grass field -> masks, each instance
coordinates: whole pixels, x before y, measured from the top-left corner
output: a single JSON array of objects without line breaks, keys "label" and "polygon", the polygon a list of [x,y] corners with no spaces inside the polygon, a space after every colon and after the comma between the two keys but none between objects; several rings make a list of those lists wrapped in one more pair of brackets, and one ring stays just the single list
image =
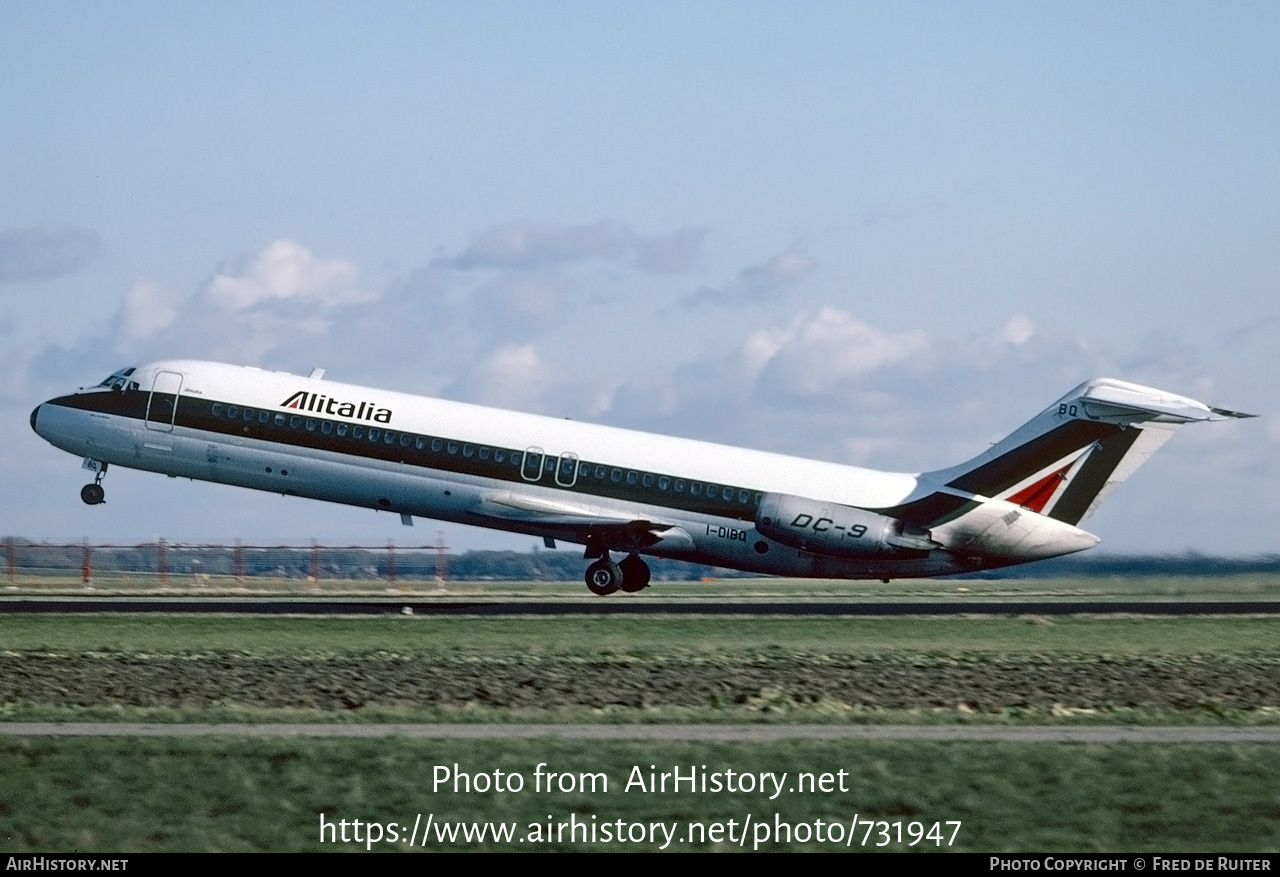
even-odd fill
[{"label": "grass field", "polygon": [[[856,722],[975,722],[1276,723],[1280,714],[1280,616],[1158,617],[1065,616],[823,617],[563,617],[395,616],[351,617],[170,616],[106,615],[0,615],[0,719],[5,720],[317,721]],[[1161,675],[1170,687],[1189,687],[1176,697],[1159,697]]]},{"label": "grass field", "polygon": [[229,652],[257,656],[311,656],[412,655],[462,661],[521,662],[552,658],[572,660],[685,660],[730,663],[792,655],[918,656],[961,660],[1000,656],[1085,657],[1129,656],[1259,658],[1280,659],[1280,616],[1015,616],[833,617],[752,616],[439,616],[297,617],[125,615],[0,615],[0,650],[16,653],[115,653],[192,656]]},{"label": "grass field", "polygon": [[[1280,710],[1280,616],[1148,617],[1083,616],[949,617],[348,617],[144,616],[0,615],[0,686],[43,693],[33,699],[0,698],[0,719],[244,721],[945,722],[1276,723]],[[692,837],[688,826],[781,820],[810,832],[784,843],[751,833],[745,849],[848,849],[813,835],[817,821],[847,823],[871,819],[919,832],[951,819],[961,822],[954,849],[985,851],[1273,851],[1280,848],[1280,748],[1260,745],[1117,745],[819,742],[723,744],[314,740],[61,738],[0,741],[0,851],[327,850],[344,846],[320,842],[320,818],[407,825],[420,813],[441,822],[512,822],[518,838],[569,821],[677,826],[670,849],[740,849],[735,840]],[[847,772],[846,792],[797,794],[622,792],[633,767],[742,772]],[[988,707],[981,698],[1022,684],[1031,695],[1071,677],[1082,692],[1118,674],[1121,682],[1160,689],[1206,678],[1226,694],[1251,692],[1253,706],[1243,709],[1213,697],[1151,705],[1078,708],[1070,702]],[[607,775],[610,791],[459,793],[432,789],[437,765],[477,773],[518,771],[529,783],[539,762],[559,771]],[[804,685],[834,685],[870,671],[887,689],[951,684],[950,704],[890,709],[852,702],[834,686],[830,696],[797,695]],[[657,849],[662,842],[603,843],[598,837],[518,842],[432,840],[429,849],[586,850]],[[376,693],[354,705],[283,706],[271,697],[316,672],[316,691]],[[427,693],[468,678],[460,701],[379,701],[376,688],[392,670]],[[1110,597],[1169,592],[1254,596],[1268,583],[1146,583]],[[691,705],[663,696],[702,684],[756,693]],[[616,695],[638,674],[655,694],[634,704]],[[1025,599],[1016,582],[945,584],[947,588],[986,586]],[[1024,586],[1056,595],[1085,584],[1036,582]],[[491,595],[548,586],[476,585],[478,594]],[[808,584],[807,598],[828,598],[846,585]],[[747,589],[769,598],[780,584],[762,581]],[[892,842],[890,849],[935,849],[935,843]],[[376,842],[373,849],[407,849],[404,840]],[[770,673],[782,673],[779,688],[759,688]],[[560,706],[536,706],[555,694]],[[963,695],[969,685],[988,695]]]},{"label": "grass field", "polygon": [[[1192,852],[1262,851],[1280,849],[1280,799],[1271,779],[1280,774],[1280,749],[1261,746],[1198,746],[866,743],[704,744],[567,743],[550,741],[448,743],[427,741],[101,740],[0,741],[0,851],[316,851],[367,848],[365,843],[321,842],[321,820],[363,822],[396,823],[405,838],[419,813],[435,823],[496,822],[513,825],[515,843],[432,837],[425,849],[550,851],[573,850],[658,850],[664,839],[604,843],[598,828],[605,823],[662,824],[672,829],[670,849],[857,850],[870,827],[861,821],[850,847],[829,841],[835,821],[845,841],[852,819],[901,823],[902,843],[889,827],[891,842],[880,849],[1039,852],[1117,851]],[[655,773],[702,768],[708,773],[786,773],[782,793],[683,790],[678,794],[626,786],[637,768],[645,779]],[[477,793],[433,783],[439,770],[521,776],[522,790]],[[593,790],[535,790],[535,769],[539,763],[580,783],[581,774],[603,774]],[[585,830],[573,841],[553,828],[571,820],[598,827],[595,844]],[[800,772],[830,775],[828,791],[795,787]],[[909,842],[913,822],[917,838],[939,822],[943,841]],[[690,824],[723,826],[718,842],[691,831]],[[777,842],[777,821],[793,825],[790,842]],[[370,845],[374,850],[408,850],[409,844],[384,841]],[[729,832],[730,819],[740,833],[751,819],[743,848]],[[960,821],[953,846],[946,821]],[[877,826],[865,848],[884,840]],[[828,832],[815,833],[820,819]]]}]

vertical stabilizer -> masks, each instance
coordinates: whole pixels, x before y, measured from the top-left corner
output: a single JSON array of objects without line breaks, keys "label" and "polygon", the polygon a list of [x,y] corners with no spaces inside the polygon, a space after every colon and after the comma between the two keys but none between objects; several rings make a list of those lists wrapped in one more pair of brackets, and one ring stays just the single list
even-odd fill
[{"label": "vertical stabilizer", "polygon": [[1000,499],[1074,526],[1093,512],[1097,505],[1156,451],[1182,424],[1252,416],[1238,412],[1211,408],[1187,397],[1104,377],[1080,385],[1015,432],[966,464],[922,475],[922,480],[988,499]]}]

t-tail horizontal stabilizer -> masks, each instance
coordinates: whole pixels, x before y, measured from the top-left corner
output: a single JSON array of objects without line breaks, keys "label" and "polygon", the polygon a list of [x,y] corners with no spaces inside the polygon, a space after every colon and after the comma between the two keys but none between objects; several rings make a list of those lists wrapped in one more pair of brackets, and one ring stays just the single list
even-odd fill
[{"label": "t-tail horizontal stabilizer", "polygon": [[998,499],[1074,526],[1088,516],[1109,494],[1155,452],[1183,424],[1254,416],[1221,408],[1211,408],[1193,399],[1119,380],[1099,378],[1080,385],[1015,432],[969,462],[920,476],[922,481],[984,499]]}]

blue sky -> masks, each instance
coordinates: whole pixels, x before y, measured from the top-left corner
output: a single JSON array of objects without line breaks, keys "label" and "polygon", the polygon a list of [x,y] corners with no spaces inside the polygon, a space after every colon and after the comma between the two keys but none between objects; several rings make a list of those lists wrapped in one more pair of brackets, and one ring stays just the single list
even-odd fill
[{"label": "blue sky", "polygon": [[[10,3],[0,35],[0,366],[0,531],[36,538],[219,540],[433,541],[436,525],[404,530],[392,516],[123,471],[110,473],[107,507],[82,507],[78,462],[43,443],[26,425],[33,405],[127,365],[169,355],[221,359],[301,372],[323,365],[332,378],[892,469],[934,469],[970,457],[1084,379],[1107,374],[1264,415],[1263,419],[1185,429],[1087,524],[1111,551],[1280,552],[1279,397],[1280,277],[1280,11],[1273,4],[445,3],[98,4]],[[455,547],[528,547],[530,540],[444,526]]]}]

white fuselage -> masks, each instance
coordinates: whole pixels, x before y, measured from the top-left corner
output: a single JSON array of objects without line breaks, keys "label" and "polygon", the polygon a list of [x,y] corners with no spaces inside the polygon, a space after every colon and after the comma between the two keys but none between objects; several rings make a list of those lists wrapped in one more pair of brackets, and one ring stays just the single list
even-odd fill
[{"label": "white fuselage", "polygon": [[[608,547],[764,573],[858,578],[934,575],[1036,559],[1091,547],[1096,538],[1074,527],[1004,503],[928,482],[917,475],[882,472],[702,442],[390,392],[283,373],[207,362],[171,360],[138,367],[124,387],[96,387],[43,403],[31,416],[39,435],[68,452],[108,464],[399,513],[586,543],[593,533],[613,534],[651,522],[651,543]],[[933,526],[931,550],[891,551],[880,555],[849,556],[781,544],[756,527],[761,498],[771,493],[854,510],[889,510],[931,495],[944,495],[965,511]]]}]

